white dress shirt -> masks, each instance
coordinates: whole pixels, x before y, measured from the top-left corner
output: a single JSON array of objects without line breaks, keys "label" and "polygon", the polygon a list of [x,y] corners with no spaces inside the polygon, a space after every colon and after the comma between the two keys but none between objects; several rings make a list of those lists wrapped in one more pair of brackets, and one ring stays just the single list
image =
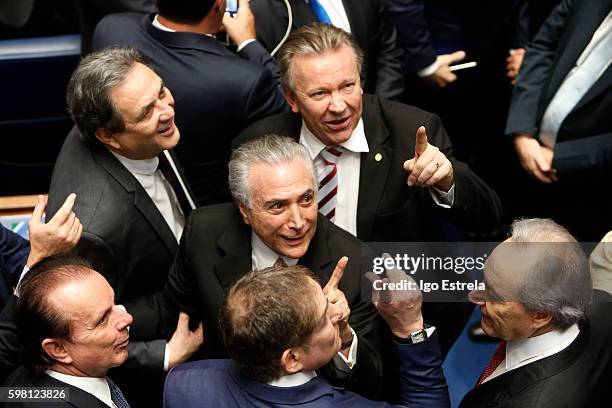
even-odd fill
[{"label": "white dress shirt", "polygon": [[484,383],[509,371],[553,355],[560,352],[566,348],[576,339],[579,334],[580,330],[577,324],[574,324],[565,330],[555,330],[538,336],[525,339],[508,342],[506,346],[506,356],[504,360],[489,377],[482,382]]},{"label": "white dress shirt", "polygon": [[92,395],[110,407],[115,408],[117,406],[113,403],[109,386],[105,378],[83,377],[74,376],[61,373],[51,370],[46,370],[45,373],[51,377],[65,383],[80,389]]},{"label": "white dress shirt", "polygon": [[[357,213],[359,192],[360,170],[361,153],[370,152],[364,129],[363,119],[361,117],[358,123],[349,139],[340,145],[342,149],[342,153],[337,162],[338,185],[335,216],[335,224],[357,237]],[[317,179],[320,180],[325,171],[325,164],[319,153],[327,147],[307,128],[303,120],[300,135],[299,143],[306,147],[313,161],[317,175]],[[428,189],[432,198],[436,204],[444,208],[450,208],[454,201],[455,184],[451,188],[447,193],[434,187],[435,188]]]},{"label": "white dress shirt", "polygon": [[268,383],[270,385],[283,388],[299,386],[305,384],[317,376],[316,371],[306,371],[304,372],[300,372],[284,376],[281,377]]},{"label": "white dress shirt", "polygon": [[[266,245],[256,233],[252,232],[251,235],[251,244],[252,252],[251,256],[252,270],[261,270],[273,266],[280,256],[288,266],[293,266],[297,264],[298,259],[291,258],[284,256],[278,254]],[[339,352],[338,355],[350,370],[356,363],[356,361],[358,342],[357,335],[351,327],[353,338],[349,353],[348,358]],[[338,359],[334,359],[335,364]]]},{"label": "white dress shirt", "polygon": [[111,152],[119,161],[137,180],[151,199],[163,217],[176,239],[180,240],[183,230],[185,219],[175,193],[172,187],[158,169],[159,159],[156,157],[150,159],[140,160],[132,160],[111,151]]}]

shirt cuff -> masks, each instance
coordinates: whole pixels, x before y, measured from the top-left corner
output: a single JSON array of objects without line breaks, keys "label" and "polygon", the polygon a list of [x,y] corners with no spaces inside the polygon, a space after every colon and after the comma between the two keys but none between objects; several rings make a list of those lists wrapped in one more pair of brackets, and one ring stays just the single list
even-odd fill
[{"label": "shirt cuff", "polygon": [[21,296],[19,291],[21,282],[25,276],[26,274],[30,269],[27,265],[24,265],[24,267],[14,291],[14,295],[17,297]]},{"label": "shirt cuff", "polygon": [[[351,327],[352,336],[353,334],[352,341],[349,351],[348,357],[346,357],[339,351],[338,354],[344,362],[348,368],[352,370],[352,369],[356,363],[358,342],[358,338],[354,330]],[[334,359],[333,362],[338,361]]]},{"label": "shirt cuff", "polygon": [[416,72],[419,77],[426,77],[431,75],[440,67],[440,63],[436,60],[432,64]]},{"label": "shirt cuff", "polygon": [[434,186],[432,188],[428,189],[431,196],[435,203],[439,206],[446,209],[451,208],[454,203],[455,193],[454,195],[455,189],[455,184],[453,184],[447,193],[439,189]]},{"label": "shirt cuff", "polygon": [[237,48],[237,52],[239,52],[243,49],[249,44],[257,40],[253,38],[243,41]]},{"label": "shirt cuff", "polygon": [[164,355],[164,359],[163,368],[164,372],[167,372],[169,368],[170,349],[168,343],[166,343],[165,348]]}]

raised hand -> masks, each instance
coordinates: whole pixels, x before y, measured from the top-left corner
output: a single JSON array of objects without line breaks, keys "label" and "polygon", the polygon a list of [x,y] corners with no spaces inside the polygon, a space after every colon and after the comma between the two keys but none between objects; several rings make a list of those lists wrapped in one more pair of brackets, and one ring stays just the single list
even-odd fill
[{"label": "raised hand", "polygon": [[410,186],[429,187],[434,186],[443,191],[448,192],[454,183],[454,174],[452,165],[443,153],[435,146],[428,143],[425,126],[418,127],[416,135],[415,152],[414,157],[404,163],[404,169],[410,173],[406,183]]},{"label": "raised hand", "polygon": [[350,308],[347,300],[343,292],[338,287],[344,273],[344,271],[348,262],[348,257],[344,256],[338,262],[329,280],[323,289],[323,291],[331,305],[333,305],[336,312],[340,314],[338,323],[340,331],[340,336],[343,344],[348,343],[352,337],[352,332],[348,321],[350,314]]}]

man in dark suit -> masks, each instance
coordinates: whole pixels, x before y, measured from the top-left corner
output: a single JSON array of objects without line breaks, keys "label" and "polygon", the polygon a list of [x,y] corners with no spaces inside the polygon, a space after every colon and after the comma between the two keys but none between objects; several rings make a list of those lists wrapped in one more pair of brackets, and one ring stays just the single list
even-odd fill
[{"label": "man in dark suit", "polygon": [[518,77],[506,126],[506,134],[513,136],[514,145],[524,170],[538,182],[530,188],[535,192],[529,196],[525,207],[533,210],[527,214],[551,216],[570,229],[580,240],[597,241],[609,230],[612,221],[607,200],[602,200],[598,193],[612,173],[612,127],[609,114],[612,109],[612,69],[610,65],[609,52],[612,42],[610,27],[612,1],[581,1],[565,0],[556,7],[526,50],[525,57]]},{"label": "man in dark suit", "polygon": [[[296,30],[281,49],[279,57],[284,91],[293,113],[271,116],[252,125],[240,135],[239,141],[269,133],[291,136],[307,147],[319,175],[320,200],[318,209],[339,226],[366,242],[444,241],[440,216],[470,231],[489,231],[496,228],[500,218],[501,209],[497,195],[464,164],[454,159],[450,141],[438,117],[413,107],[363,94],[359,77],[361,52],[350,34],[332,26],[315,23]],[[446,352],[460,333],[471,311],[466,303],[459,318],[461,307],[456,304],[432,306],[428,302],[425,309],[426,319],[440,328],[442,350]],[[335,166],[328,152],[330,148],[342,151]]]},{"label": "man in dark suit", "polygon": [[[314,371],[331,360],[341,346],[339,322],[343,314],[334,304],[330,304],[325,294],[328,290],[335,289],[342,278],[343,268],[337,267],[323,290],[310,270],[301,266],[274,267],[248,273],[233,285],[220,310],[220,320],[224,341],[232,360],[206,360],[180,365],[169,374],[164,391],[165,407],[202,407],[202,401],[212,401],[208,406],[239,407],[256,406],[259,402],[271,406],[317,406],[390,407],[389,403],[371,401],[351,392],[333,387],[326,381],[317,377]],[[403,368],[401,372],[402,406],[442,408],[451,406],[441,365],[442,361],[435,328],[425,328],[420,310],[421,299],[418,288],[410,299],[374,303],[397,337],[394,347]]]},{"label": "man in dark suit", "polygon": [[316,199],[316,179],[310,158],[304,147],[285,137],[270,136],[245,143],[233,152],[229,167],[229,185],[236,202],[199,208],[189,217],[176,259],[169,276],[167,288],[158,296],[136,304],[127,303],[127,308],[137,321],[130,331],[134,337],[154,338],[167,333],[174,326],[178,310],[184,310],[194,317],[202,320],[206,329],[206,340],[202,349],[202,356],[209,358],[227,358],[227,352],[222,341],[218,320],[219,307],[233,282],[251,270],[260,270],[278,263],[293,265],[298,263],[309,268],[321,283],[327,282],[340,259],[347,255],[349,259],[344,278],[339,287],[343,294],[339,296],[338,291],[327,292],[331,302],[344,305],[346,313],[341,324],[342,349],[332,363],[326,366],[322,373],[335,384],[345,386],[363,395],[379,396],[381,365],[376,312],[370,303],[362,300],[359,261],[361,246],[359,241],[318,214]]},{"label": "man in dark suit", "polygon": [[612,308],[609,294],[604,302],[593,303],[588,311],[593,295],[591,277],[586,257],[582,249],[569,232],[549,219],[522,219],[513,223],[511,237],[497,247],[485,263],[484,274],[487,290],[470,293],[471,299],[480,307],[482,315],[481,325],[486,334],[503,339],[475,388],[466,395],[460,406],[464,408],[509,406],[516,407],[561,407],[574,408],[598,406],[609,399],[609,383],[612,373],[612,326],[609,321]]},{"label": "man in dark suit", "polygon": [[[114,291],[103,277],[78,258],[52,257],[41,261],[28,272],[20,284],[20,297],[16,304],[16,321],[23,342],[27,363],[16,370],[3,384],[11,390],[26,387],[60,387],[52,397],[43,399],[47,406],[70,407],[127,407],[127,403],[121,391],[106,375],[109,369],[122,364],[127,359],[129,336],[128,328],[133,318],[114,303]],[[41,402],[31,402],[26,399],[9,406],[32,407],[39,406]],[[10,394],[3,396],[3,402],[10,402]]]},{"label": "man in dark suit", "polygon": [[[78,198],[74,210],[84,226],[83,236],[75,251],[91,263],[105,277],[116,292],[117,301],[121,303],[156,292],[164,286],[183,228],[185,218],[195,206],[187,186],[169,151],[179,142],[180,134],[174,122],[174,98],[160,77],[145,64],[143,58],[136,50],[128,48],[112,48],[91,54],[83,59],[71,77],[68,88],[68,106],[76,126],[69,134],[56,161],[49,196],[49,214],[53,214],[67,195],[74,192]],[[161,378],[162,370],[183,361],[200,344],[188,331],[178,330],[168,344],[164,338],[148,344],[134,343],[130,346],[130,359],[153,375]],[[142,389],[142,397],[155,395],[147,389]],[[128,381],[136,378],[122,367]],[[129,395],[132,387],[124,387]],[[137,385],[143,388],[143,382],[136,381]]]},{"label": "man in dark suit", "polygon": [[70,194],[56,215],[45,223],[43,219],[46,203],[43,196],[38,196],[38,201],[29,222],[29,241],[1,225],[0,226],[0,311],[3,308],[23,274],[33,265],[44,258],[51,255],[68,252],[78,243],[83,230],[83,226],[72,210],[76,197]]},{"label": "man in dark suit", "polygon": [[[288,29],[293,30],[312,22],[327,22],[326,16],[330,23],[354,34],[359,45],[365,54],[361,72],[363,87],[367,93],[375,94],[388,99],[398,99],[404,91],[404,76],[401,64],[402,52],[396,44],[396,32],[388,17],[383,0],[349,0],[341,1],[319,0],[310,1],[298,0],[289,0],[288,5],[282,0],[252,0],[251,6],[258,24],[257,38],[271,52],[280,45]],[[323,10],[323,17],[315,6]],[[291,13],[291,27],[289,19],[289,13]]]},{"label": "man in dark suit", "polygon": [[159,13],[151,15],[121,14],[108,16],[101,21],[94,34],[93,49],[98,50],[111,45],[126,45],[136,48],[144,55],[174,94],[177,102],[176,122],[181,130],[181,143],[176,149],[176,153],[200,205],[232,200],[227,189],[227,167],[232,139],[247,125],[263,117],[286,110],[286,105],[278,88],[278,66],[270,54],[255,39],[255,25],[246,0],[235,18],[223,18],[223,26],[239,47],[239,55],[235,55],[212,36],[219,31],[225,11],[225,2],[220,0],[162,0],[157,2]]}]

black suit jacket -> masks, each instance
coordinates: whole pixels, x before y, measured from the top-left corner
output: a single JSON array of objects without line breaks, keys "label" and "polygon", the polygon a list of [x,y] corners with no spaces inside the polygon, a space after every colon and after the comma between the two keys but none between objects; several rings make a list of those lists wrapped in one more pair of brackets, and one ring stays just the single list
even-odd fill
[{"label": "black suit jacket", "polygon": [[[404,82],[401,64],[402,52],[396,45],[396,30],[389,21],[383,0],[342,0],[348,19],[352,33],[356,38],[358,45],[364,52],[364,62],[362,68],[361,76],[364,89],[369,93],[377,94],[390,99],[396,99],[404,92]],[[257,37],[266,48],[271,51],[276,47],[283,37],[286,31],[288,23],[288,13],[287,8],[283,0],[252,0],[250,5],[257,22]],[[303,0],[289,0],[293,19],[292,30],[312,22],[318,21],[308,4]]]},{"label": "black suit jacket", "polygon": [[181,133],[181,141],[175,150],[193,190],[201,205],[230,200],[227,184],[227,167],[232,139],[247,125],[261,118],[286,109],[286,104],[274,77],[280,76],[278,65],[266,50],[257,41],[247,45],[237,57],[213,37],[191,32],[166,32],[156,28],[151,23],[152,15],[125,13],[105,17],[99,24],[94,34],[92,49],[97,50],[113,45],[133,46],[142,53],[171,91],[175,99],[176,124]]},{"label": "black suit jacket", "polygon": [[[454,158],[450,141],[439,118],[435,115],[407,105],[385,100],[375,96],[364,94],[362,115],[369,152],[361,154],[358,207],[357,212],[357,237],[364,242],[381,242],[438,241],[444,238],[440,223],[436,221],[440,216],[470,231],[491,231],[499,225],[501,214],[501,207],[497,194],[464,164]],[[435,204],[427,189],[407,186],[406,181],[408,175],[403,168],[403,163],[414,156],[416,132],[420,125],[426,126],[429,143],[439,148],[452,163],[455,177],[455,200],[451,209],[443,209]],[[288,113],[265,118],[246,129],[237,140],[237,144],[248,139],[270,133],[285,135],[298,140],[302,123],[300,115]],[[382,154],[382,161],[375,160],[377,154]]]},{"label": "black suit jacket", "polygon": [[10,230],[0,224],[0,311],[2,309],[10,297],[14,287],[18,281],[29,254],[29,242]]},{"label": "black suit jacket", "polygon": [[[180,246],[165,289],[162,295],[137,304],[128,304],[128,309],[136,319],[131,331],[131,336],[156,337],[169,331],[174,326],[179,309],[203,321],[206,337],[202,350],[204,358],[227,358],[218,323],[218,310],[232,284],[251,269],[251,229],[243,221],[235,203],[227,203],[200,208],[193,212],[188,221],[182,237]],[[299,263],[310,268],[323,286],[327,282],[341,256],[349,256],[349,262],[339,287],[344,293],[351,309],[349,321],[359,338],[357,364],[352,371],[348,382],[337,380],[337,384],[344,385],[364,395],[376,396],[378,392],[378,382],[381,368],[377,330],[379,318],[372,304],[361,301],[361,277],[359,267],[361,248],[360,241],[319,215],[317,230],[306,253]],[[327,377],[333,381],[343,375],[330,369]],[[159,332],[150,332],[156,324]]]},{"label": "black suit jacket", "polygon": [[[573,67],[597,29],[612,7],[612,0],[565,0],[555,8],[531,43],[527,46],[525,56],[514,91],[506,128],[506,134],[525,133],[538,137],[540,124],[545,111],[566,76]],[[565,119],[560,127],[554,151],[553,166],[557,168],[560,181],[565,175],[582,174],[587,171],[592,176],[596,174],[610,175],[612,171],[612,122],[609,117],[612,110],[612,67],[608,66],[605,71],[586,93]]]},{"label": "black suit jacket", "polygon": [[510,371],[478,386],[468,393],[460,404],[460,408],[512,407],[519,408],[582,408],[604,406],[609,399],[609,388],[612,377],[612,327],[610,320],[612,305],[609,299],[602,302],[594,303],[588,317],[581,326],[580,334],[569,347],[556,354]]},{"label": "black suit jacket", "polygon": [[53,387],[66,388],[68,392],[65,399],[55,402],[14,402],[6,404],[7,407],[34,408],[42,407],[55,408],[75,407],[80,408],[109,408],[106,404],[89,393],[71,385],[55,379],[44,373],[34,371],[22,365],[7,379],[3,386],[12,388],[29,387],[37,387],[48,388]]}]

